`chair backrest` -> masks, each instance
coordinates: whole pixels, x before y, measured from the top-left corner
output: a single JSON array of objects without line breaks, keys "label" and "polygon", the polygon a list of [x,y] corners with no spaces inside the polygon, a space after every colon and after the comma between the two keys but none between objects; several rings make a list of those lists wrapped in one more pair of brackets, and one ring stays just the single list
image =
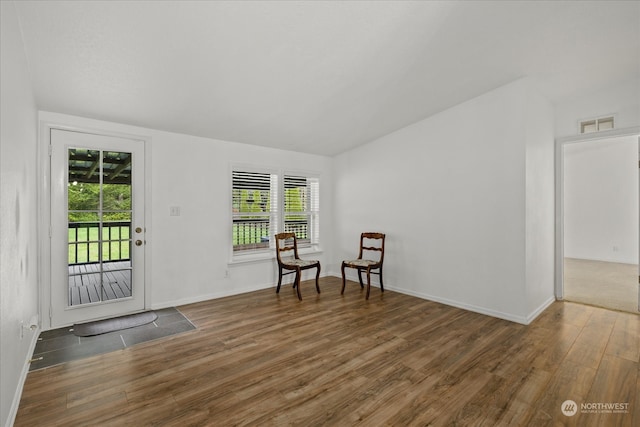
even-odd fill
[{"label": "chair backrest", "polygon": [[295,259],[299,259],[297,247],[297,241],[295,233],[291,232],[287,232],[283,233],[275,234],[275,243],[277,260],[279,264],[282,263],[283,253],[292,252],[292,254]]},{"label": "chair backrest", "polygon": [[[379,257],[378,264],[382,265],[384,257],[385,234],[381,233],[369,232],[365,232],[361,234],[360,245],[360,249],[358,259],[363,259],[365,251],[370,251],[379,252]],[[378,243],[370,242],[374,240],[380,241]],[[375,258],[371,260],[376,261]]]}]

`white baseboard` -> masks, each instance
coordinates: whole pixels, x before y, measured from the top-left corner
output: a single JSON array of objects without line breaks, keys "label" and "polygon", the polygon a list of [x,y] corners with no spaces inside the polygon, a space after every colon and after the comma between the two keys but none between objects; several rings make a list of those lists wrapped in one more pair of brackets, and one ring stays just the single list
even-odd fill
[{"label": "white baseboard", "polygon": [[18,410],[25,382],[29,371],[31,359],[41,331],[40,326],[33,331],[33,332],[26,359],[22,369],[21,375],[20,375],[8,417],[5,426],[9,427],[13,426]]},{"label": "white baseboard", "polygon": [[[542,304],[535,310],[527,316],[515,315],[511,313],[506,313],[453,300],[432,295],[400,288],[389,284],[384,284],[385,289],[391,290],[400,293],[439,303],[489,316],[522,324],[528,325],[550,305],[555,301],[555,297],[551,297]],[[357,274],[349,275],[347,272],[347,280],[358,282]],[[378,283],[372,283],[372,286],[379,287]]]},{"label": "white baseboard", "polygon": [[527,317],[527,323],[525,324],[529,324],[532,322],[547,308],[556,301],[556,300],[555,296],[552,296],[544,302],[535,310],[530,314]]},{"label": "white baseboard", "polygon": [[234,289],[230,289],[218,292],[190,297],[174,300],[156,303],[153,303],[150,308],[154,310],[196,303],[209,300],[222,298],[230,296],[242,294],[264,289],[267,289],[275,286],[275,284],[263,284],[244,288],[240,290]]},{"label": "white baseboard", "polygon": [[[174,300],[156,303],[152,303],[150,309],[154,310],[196,303],[209,300],[216,299],[267,289],[275,288],[278,284],[275,282],[270,282],[238,289],[230,288],[226,290],[213,293],[178,299]],[[288,279],[283,279],[283,286],[292,284],[292,281]],[[320,278],[326,277],[329,275],[321,275]],[[302,279],[306,281],[310,279]]]},{"label": "white baseboard", "polygon": [[[396,287],[385,283],[385,289],[431,301],[493,317],[526,325],[530,324],[536,318],[550,305],[557,300],[553,296],[548,299],[527,316],[523,316],[506,313],[433,295],[423,293]],[[219,292],[192,297],[152,304],[151,309],[160,309],[179,306],[251,292],[275,287],[277,283],[273,282],[249,287],[238,290],[231,289]],[[351,273],[346,272],[346,279],[353,282],[358,282],[358,278],[357,273]],[[332,272],[320,276],[322,277],[336,277],[341,279],[341,274],[336,274]],[[371,286],[379,289],[379,282],[372,280]]]},{"label": "white baseboard", "polygon": [[527,325],[527,317],[502,312],[457,301],[432,295],[389,286],[385,286],[385,288],[397,292],[440,303],[454,307],[497,318]]}]

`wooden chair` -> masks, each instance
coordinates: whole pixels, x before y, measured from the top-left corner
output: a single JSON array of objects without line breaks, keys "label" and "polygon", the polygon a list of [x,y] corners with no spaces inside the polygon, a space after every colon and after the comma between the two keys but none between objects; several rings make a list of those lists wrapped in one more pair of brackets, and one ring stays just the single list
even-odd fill
[{"label": "wooden chair", "polygon": [[[279,293],[283,276],[289,274],[296,273],[294,287],[297,291],[298,300],[302,300],[300,289],[301,274],[304,269],[317,268],[316,277],[316,288],[318,293],[320,293],[319,282],[319,277],[321,268],[319,260],[304,260],[299,258],[295,233],[280,233],[275,235],[276,243],[276,256],[278,265],[279,273],[278,283],[276,293]],[[283,269],[290,272],[283,273]]]},{"label": "wooden chair", "polygon": [[[361,234],[359,255],[357,259],[344,261],[342,263],[342,289],[341,294],[343,294],[346,286],[345,267],[357,269],[361,288],[364,287],[362,276],[362,272],[366,270],[367,280],[367,286],[366,299],[369,299],[371,283],[371,274],[375,274],[379,275],[381,292],[384,292],[382,270],[383,266],[384,254],[385,234],[379,233],[366,232]],[[364,257],[365,252],[379,252],[378,260],[373,260],[368,257]],[[372,246],[372,240],[380,240],[376,246]],[[369,245],[365,247],[365,243]],[[371,270],[377,270],[375,272]]]}]

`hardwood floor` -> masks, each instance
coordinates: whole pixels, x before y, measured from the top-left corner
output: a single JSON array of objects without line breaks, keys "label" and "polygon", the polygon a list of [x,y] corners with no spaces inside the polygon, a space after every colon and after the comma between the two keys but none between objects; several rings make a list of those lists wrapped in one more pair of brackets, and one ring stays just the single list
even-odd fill
[{"label": "hardwood floor", "polygon": [[[288,285],[277,295],[273,289],[178,307],[199,329],[163,339],[29,373],[27,378],[15,426],[76,425],[195,425],[406,426],[410,425],[519,426],[640,426],[640,316],[566,302],[556,302],[528,327],[389,291],[374,289],[368,302],[357,284],[349,282],[344,296],[340,296],[341,279],[324,277],[320,283],[322,294],[316,295],[311,282],[302,282],[303,302]],[[611,403],[626,405],[627,413],[587,413],[582,404],[592,408]],[[568,418],[561,411],[561,404],[568,399],[577,402],[577,414]]]}]

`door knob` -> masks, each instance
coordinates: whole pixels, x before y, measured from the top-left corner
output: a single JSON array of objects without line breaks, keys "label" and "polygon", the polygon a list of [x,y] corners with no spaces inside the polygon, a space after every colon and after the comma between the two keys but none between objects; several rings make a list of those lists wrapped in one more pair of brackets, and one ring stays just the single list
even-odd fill
[{"label": "door knob", "polygon": [[143,244],[142,240],[136,240],[135,242],[136,246],[141,246]]}]

